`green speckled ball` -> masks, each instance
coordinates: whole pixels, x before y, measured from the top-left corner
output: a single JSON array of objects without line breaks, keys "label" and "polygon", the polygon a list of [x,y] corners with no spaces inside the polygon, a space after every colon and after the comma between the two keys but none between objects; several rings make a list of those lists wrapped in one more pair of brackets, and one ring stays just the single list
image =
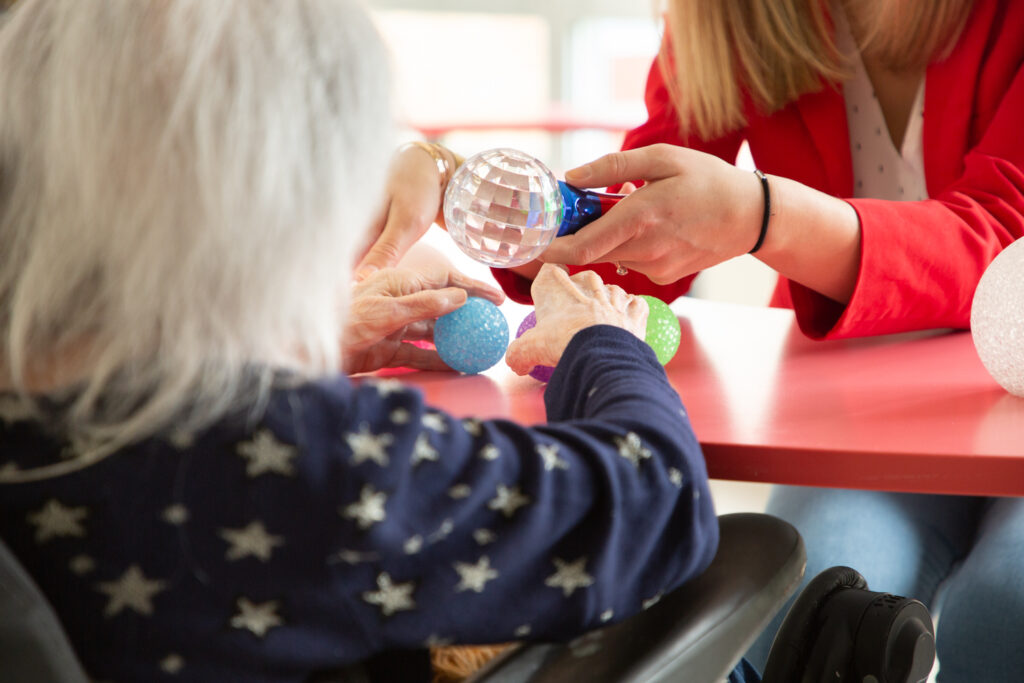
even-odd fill
[{"label": "green speckled ball", "polygon": [[681,339],[681,327],[678,319],[666,303],[655,297],[647,295],[641,295],[649,303],[649,315],[646,328],[645,341],[654,350],[659,361],[663,365],[667,364],[674,356],[678,349]]}]

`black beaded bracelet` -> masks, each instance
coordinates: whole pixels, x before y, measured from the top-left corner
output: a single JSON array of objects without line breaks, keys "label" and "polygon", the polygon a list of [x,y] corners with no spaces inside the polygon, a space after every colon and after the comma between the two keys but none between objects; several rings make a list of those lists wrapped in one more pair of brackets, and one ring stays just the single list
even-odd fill
[{"label": "black beaded bracelet", "polygon": [[766,236],[770,217],[771,201],[769,185],[767,177],[762,171],[755,169],[754,172],[761,182],[764,196],[764,208],[760,232],[757,240],[754,246],[749,253],[752,254],[758,251],[762,246]]}]

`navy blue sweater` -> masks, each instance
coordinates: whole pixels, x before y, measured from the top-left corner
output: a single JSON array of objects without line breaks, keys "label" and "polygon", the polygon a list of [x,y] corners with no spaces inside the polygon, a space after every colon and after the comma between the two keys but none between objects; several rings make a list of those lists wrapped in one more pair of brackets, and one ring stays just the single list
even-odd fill
[{"label": "navy blue sweater", "polygon": [[[334,378],[276,390],[260,419],[225,419],[188,442],[151,438],[72,474],[33,483],[0,483],[0,533],[52,601],[91,677],[105,681],[302,681],[315,671],[335,668],[382,651],[453,642],[480,643],[530,639],[564,639],[635,613],[707,566],[717,545],[717,526],[702,456],[681,403],[649,347],[621,329],[599,325],[576,334],[545,391],[548,424],[530,427],[503,420],[456,419],[424,404],[420,393],[393,380]],[[0,476],[67,458],[68,448],[36,423],[8,412],[0,425]]]}]

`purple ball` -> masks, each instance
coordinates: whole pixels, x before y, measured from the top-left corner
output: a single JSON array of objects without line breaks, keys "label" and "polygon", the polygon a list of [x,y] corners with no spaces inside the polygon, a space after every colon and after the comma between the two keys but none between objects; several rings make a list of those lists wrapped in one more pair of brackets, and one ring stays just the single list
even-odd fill
[{"label": "purple ball", "polygon": [[[528,373],[531,377],[545,383],[549,381],[554,371],[554,367],[543,365],[537,365]],[[537,321],[535,311],[531,311],[522,322],[519,327],[516,334],[517,339],[527,331],[535,327]]]}]

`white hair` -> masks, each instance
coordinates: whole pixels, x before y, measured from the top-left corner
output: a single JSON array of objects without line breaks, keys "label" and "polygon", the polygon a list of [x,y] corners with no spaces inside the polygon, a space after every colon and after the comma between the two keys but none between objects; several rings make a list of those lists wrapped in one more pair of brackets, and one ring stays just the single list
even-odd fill
[{"label": "white hair", "polygon": [[30,378],[51,375],[74,386],[61,394],[60,424],[73,441],[92,444],[94,455],[161,432],[200,428],[240,405],[256,405],[266,394],[272,374],[283,367],[307,377],[336,371],[351,264],[382,186],[392,133],[385,51],[364,9],[352,0],[20,0],[0,24],[0,336],[0,376],[26,397]]}]

